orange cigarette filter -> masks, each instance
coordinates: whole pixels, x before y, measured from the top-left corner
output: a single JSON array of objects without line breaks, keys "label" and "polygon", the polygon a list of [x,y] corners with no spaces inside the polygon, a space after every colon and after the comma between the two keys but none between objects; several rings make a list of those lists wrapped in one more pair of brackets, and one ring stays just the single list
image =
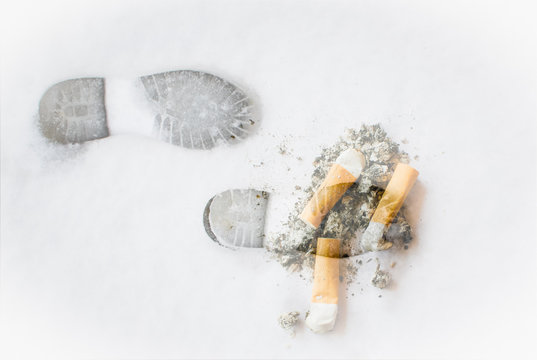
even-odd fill
[{"label": "orange cigarette filter", "polygon": [[350,148],[344,151],[340,154],[330,169],[326,177],[322,183],[301,213],[300,218],[305,222],[315,228],[319,226],[326,215],[333,207],[347,190],[358,178],[365,164],[365,159],[362,153],[355,149]]},{"label": "orange cigarette filter", "polygon": [[315,260],[315,262],[313,289],[311,302],[315,303],[334,304],[338,304],[339,272],[340,240],[332,238],[318,238],[317,243],[317,250]]},{"label": "orange cigarette filter", "polygon": [[391,223],[403,204],[408,194],[412,188],[418,176],[419,172],[415,169],[407,164],[399,163],[396,168],[388,185],[371,220],[372,222],[381,223],[387,225]]},{"label": "orange cigarette filter", "polygon": [[356,180],[354,176],[342,166],[338,164],[334,164],[330,169],[325,179],[303,210],[300,216],[302,220],[316,228],[319,226],[326,215],[333,207],[347,190]]},{"label": "orange cigarette filter", "polygon": [[416,180],[419,173],[417,170],[406,164],[398,164],[386,189],[372,217],[370,222],[361,239],[361,245],[364,251],[376,251],[389,249],[394,244],[383,240],[383,235],[399,211]]},{"label": "orange cigarette filter", "polygon": [[324,333],[332,330],[335,326],[338,310],[339,267],[340,240],[332,238],[319,238],[317,242],[317,253],[315,260],[314,278],[312,296],[309,311],[305,321],[306,325],[315,333]]}]

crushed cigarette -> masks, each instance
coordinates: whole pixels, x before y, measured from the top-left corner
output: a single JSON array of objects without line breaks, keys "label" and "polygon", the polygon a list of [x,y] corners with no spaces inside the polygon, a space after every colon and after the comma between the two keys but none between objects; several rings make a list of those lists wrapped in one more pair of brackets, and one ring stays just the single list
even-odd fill
[{"label": "crushed cigarette", "polygon": [[397,214],[416,180],[419,172],[407,164],[401,164],[397,165],[392,177],[375,211],[367,228],[362,237],[361,243],[364,251],[376,251],[389,249],[394,243],[384,241],[383,235],[386,231]]},{"label": "crushed cigarette", "polygon": [[315,228],[319,226],[324,218],[352,184],[357,180],[365,164],[365,159],[362,153],[354,149],[347,149],[339,155],[335,162],[331,167],[325,179],[321,184],[302,212],[300,218],[305,222]]},{"label": "crushed cigarette", "polygon": [[315,333],[324,333],[332,330],[335,325],[338,309],[339,270],[340,239],[318,238],[317,243],[317,254],[315,258],[315,266],[313,287],[310,310],[306,319],[306,325]]}]

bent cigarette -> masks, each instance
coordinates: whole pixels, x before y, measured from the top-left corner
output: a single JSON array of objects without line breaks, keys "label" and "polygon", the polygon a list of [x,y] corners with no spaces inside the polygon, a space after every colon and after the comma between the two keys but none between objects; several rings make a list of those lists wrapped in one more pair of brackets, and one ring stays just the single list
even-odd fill
[{"label": "bent cigarette", "polygon": [[314,280],[310,311],[305,321],[307,326],[315,333],[322,333],[330,331],[334,328],[338,310],[339,267],[340,240],[331,238],[318,238],[317,247],[317,251],[315,259]]},{"label": "bent cigarette", "polygon": [[300,218],[306,223],[316,228],[321,224],[322,220],[347,190],[358,178],[365,164],[365,159],[362,153],[354,149],[348,149],[339,155],[335,162],[330,169],[325,179],[301,213]]},{"label": "bent cigarette", "polygon": [[367,251],[376,251],[389,249],[393,243],[383,241],[382,237],[397,214],[414,184],[418,176],[419,172],[407,164],[399,163],[396,168],[390,181],[384,193],[362,238],[362,248]]}]

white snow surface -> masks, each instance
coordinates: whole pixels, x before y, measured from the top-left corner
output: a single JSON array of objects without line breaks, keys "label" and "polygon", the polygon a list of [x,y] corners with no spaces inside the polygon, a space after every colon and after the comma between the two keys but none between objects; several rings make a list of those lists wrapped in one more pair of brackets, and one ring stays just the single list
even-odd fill
[{"label": "white snow surface", "polygon": [[[1,155],[0,354],[1,359],[226,358],[536,358],[537,251],[536,244],[536,40],[531,2],[517,1],[283,1],[20,1],[1,4]],[[332,145],[346,128],[379,122],[408,153],[421,175],[406,201],[416,238],[407,251],[365,255],[355,283],[341,288],[338,320],[333,332],[319,337],[300,325],[293,340],[277,326],[279,313],[308,310],[312,284],[286,272],[261,249],[230,250],[216,245],[206,234],[201,220],[206,201],[217,193],[232,188],[252,188],[271,192],[266,229],[275,234],[297,199],[296,186],[307,187],[320,147]],[[197,151],[174,146],[140,134],[151,133],[153,118],[138,77],[180,69],[207,71],[238,85],[253,98],[262,118],[258,131],[234,146]],[[80,77],[105,77],[106,105],[111,136],[79,146],[47,145],[35,127],[40,97],[55,82]],[[377,263],[367,258],[398,263],[391,271],[395,285],[383,291],[368,285]],[[286,155],[277,151],[282,142],[288,145]]]}]

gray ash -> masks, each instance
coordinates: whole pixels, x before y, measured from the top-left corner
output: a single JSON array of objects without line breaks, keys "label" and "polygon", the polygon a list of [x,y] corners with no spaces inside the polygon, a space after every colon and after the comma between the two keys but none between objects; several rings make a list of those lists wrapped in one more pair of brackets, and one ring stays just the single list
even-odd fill
[{"label": "gray ash", "polygon": [[382,289],[386,288],[389,284],[391,280],[391,276],[388,272],[381,270],[380,269],[380,263],[378,263],[378,258],[377,261],[377,267],[373,277],[371,281],[371,284],[376,287]]},{"label": "gray ash", "polygon": [[296,311],[285,313],[284,313],[279,316],[278,321],[279,326],[283,329],[289,332],[290,335],[293,336],[295,335],[295,328],[299,320],[300,313]]},{"label": "gray ash", "polygon": [[[313,163],[314,167],[310,186],[304,189],[300,198],[296,203],[281,233],[269,241],[269,248],[284,267],[291,270],[301,270],[306,267],[312,268],[317,237],[334,237],[342,240],[341,252],[342,258],[361,254],[359,239],[366,228],[380,200],[397,164],[409,162],[408,154],[400,150],[398,144],[388,137],[379,124],[375,125],[362,125],[361,130],[350,129],[332,146],[323,149]],[[328,171],[340,153],[349,148],[354,148],[364,153],[366,164],[357,183],[353,184],[325,218],[318,229],[314,230],[299,219],[299,215],[315,191],[324,179]],[[411,228],[405,216],[404,205],[394,220],[385,236],[386,240],[394,243],[400,248],[413,241]]]}]

